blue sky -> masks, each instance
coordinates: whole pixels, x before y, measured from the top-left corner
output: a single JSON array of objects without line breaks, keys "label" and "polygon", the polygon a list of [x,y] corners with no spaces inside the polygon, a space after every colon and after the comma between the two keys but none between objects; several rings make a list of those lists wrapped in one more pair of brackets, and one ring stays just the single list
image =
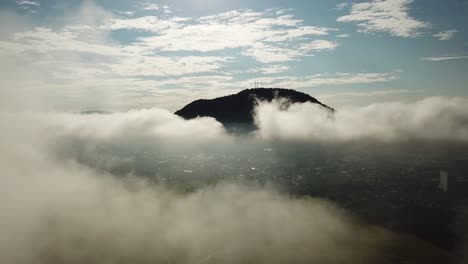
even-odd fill
[{"label": "blue sky", "polygon": [[254,82],[262,82],[265,86],[297,89],[308,93],[333,106],[368,104],[373,102],[410,100],[430,96],[468,96],[468,33],[468,0],[402,0],[334,1],[330,0],[298,1],[195,0],[149,1],[98,0],[92,1],[48,1],[2,0],[0,4],[0,52],[2,87],[18,97],[27,95],[49,101],[53,108],[80,110],[92,108],[115,110],[148,107],[161,107],[175,110],[194,99],[215,97],[236,92],[250,86]]}]

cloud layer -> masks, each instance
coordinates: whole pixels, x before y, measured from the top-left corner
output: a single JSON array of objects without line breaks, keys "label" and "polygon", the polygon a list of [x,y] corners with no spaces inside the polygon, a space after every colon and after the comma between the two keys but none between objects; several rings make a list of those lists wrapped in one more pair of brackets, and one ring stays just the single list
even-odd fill
[{"label": "cloud layer", "polygon": [[256,111],[256,122],[259,128],[258,134],[261,138],[270,139],[297,140],[324,141],[339,141],[362,140],[370,139],[380,141],[422,140],[433,141],[468,141],[468,113],[467,100],[463,98],[440,98],[434,97],[411,103],[404,103],[400,102],[375,104],[364,107],[354,107],[339,109],[335,114],[331,114],[317,106],[310,104],[300,104],[292,105],[288,111],[280,111],[278,104],[260,104]]},{"label": "cloud layer", "polygon": [[[377,251],[384,243],[383,237],[389,236],[385,231],[354,224],[347,215],[326,202],[312,199],[293,199],[271,190],[230,184],[204,188],[190,194],[180,194],[159,186],[148,185],[136,179],[119,180],[73,164],[67,165],[34,160],[16,159],[2,155],[2,162],[16,162],[2,168],[4,175],[1,179],[0,207],[4,216],[0,226],[0,261],[7,263],[118,263],[122,262],[141,263],[199,263],[203,262],[232,263],[251,261],[258,263],[299,263],[319,260],[323,263],[337,263],[344,261],[355,263],[372,260]],[[27,162],[20,166],[17,162]],[[341,254],[332,254],[339,250]]]},{"label": "cloud layer", "polygon": [[116,177],[107,169],[97,170],[82,159],[100,159],[110,163],[115,162],[112,157],[100,156],[97,150],[106,145],[134,144],[140,138],[147,144],[167,142],[173,148],[199,138],[194,144],[214,144],[218,141],[230,140],[213,119],[182,120],[164,110],[153,109],[119,114],[91,115],[41,113],[31,114],[1,114],[1,124],[12,124],[2,129],[0,161],[0,210],[3,216],[0,222],[0,262],[32,264],[51,263],[213,263],[287,263],[319,262],[324,263],[371,263],[390,258],[397,252],[419,247],[431,252],[426,259],[444,256],[440,251],[416,240],[399,236],[382,229],[365,225],[330,203],[319,199],[290,197],[269,187],[261,187],[253,184],[225,183],[202,187],[194,191],[182,193],[162,185],[158,185],[131,175]]}]

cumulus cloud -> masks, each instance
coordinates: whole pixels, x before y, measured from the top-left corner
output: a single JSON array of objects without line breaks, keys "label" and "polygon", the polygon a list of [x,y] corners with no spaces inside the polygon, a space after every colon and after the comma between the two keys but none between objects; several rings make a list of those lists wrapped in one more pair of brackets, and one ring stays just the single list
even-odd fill
[{"label": "cumulus cloud", "polygon": [[463,98],[444,98],[434,97],[411,103],[404,103],[400,102],[375,104],[364,107],[353,107],[343,108],[333,113],[324,110],[318,106],[310,104],[300,104],[292,105],[288,111],[281,111],[279,106],[280,102],[273,104],[260,104],[256,111],[255,119],[259,130],[257,134],[260,138],[272,139],[318,141],[331,141],[374,140],[388,142],[411,140],[446,141],[455,141],[468,142],[468,113],[467,100]]},{"label": "cumulus cloud", "polygon": [[394,36],[403,37],[414,37],[420,34],[420,30],[428,27],[429,23],[418,20],[410,15],[410,5],[414,0],[374,0],[372,1],[352,4],[350,14],[338,18],[337,21],[342,22],[356,22],[363,32],[387,32]]}]

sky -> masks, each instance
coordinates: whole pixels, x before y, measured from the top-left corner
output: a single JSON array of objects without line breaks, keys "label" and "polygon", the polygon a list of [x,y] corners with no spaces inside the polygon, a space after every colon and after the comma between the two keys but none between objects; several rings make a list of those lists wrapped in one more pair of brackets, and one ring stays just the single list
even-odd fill
[{"label": "sky", "polygon": [[2,108],[17,107],[43,107],[68,111],[99,110],[118,111],[139,108],[159,107],[174,111],[197,98],[212,98],[237,92],[259,81],[263,86],[295,89],[308,93],[331,106],[365,105],[385,101],[409,101],[433,96],[468,97],[468,33],[468,0],[374,0],[370,1],[298,0],[290,1],[270,0],[247,1],[207,0],[138,1],[108,0],[81,1],[47,0],[0,0],[0,76],[2,85]]}]

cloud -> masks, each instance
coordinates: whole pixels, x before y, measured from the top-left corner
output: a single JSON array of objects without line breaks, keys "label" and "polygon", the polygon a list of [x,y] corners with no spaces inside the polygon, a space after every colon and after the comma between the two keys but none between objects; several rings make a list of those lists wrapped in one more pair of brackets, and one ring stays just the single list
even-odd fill
[{"label": "cloud", "polygon": [[301,46],[300,45],[300,49],[309,51],[312,50],[327,50],[329,51],[334,50],[341,45],[339,43],[325,40],[316,40]]},{"label": "cloud", "polygon": [[[2,129],[0,160],[1,167],[0,186],[0,210],[3,216],[0,227],[0,262],[32,264],[53,263],[114,263],[118,262],[135,263],[200,263],[210,261],[218,263],[248,262],[261,263],[302,263],[306,262],[335,263],[378,263],[400,251],[407,255],[416,243],[430,260],[438,251],[415,239],[405,238],[381,228],[366,225],[331,203],[320,199],[292,197],[267,186],[260,186],[252,183],[228,182],[199,187],[191,191],[183,191],[129,174],[119,176],[112,174],[113,168],[129,160],[103,155],[98,150],[106,147],[111,149],[129,147],[129,152],[140,144],[154,144],[156,151],[166,147],[170,150],[187,148],[187,141],[195,145],[197,150],[205,146],[229,140],[213,119],[206,118],[185,121],[160,108],[122,113],[99,115],[85,115],[66,113],[30,113],[0,114],[0,124],[10,124]],[[152,158],[153,153],[146,153],[145,157]]]},{"label": "cloud", "polygon": [[135,15],[135,11],[117,11],[117,13],[125,16],[133,16]]},{"label": "cloud", "polygon": [[161,19],[156,16],[141,16],[143,17],[131,18],[113,19],[109,21],[105,24],[99,27],[103,29],[116,30],[122,29],[137,30],[142,30],[149,31],[157,33],[172,28],[178,28],[182,27],[181,20],[173,21],[175,20],[167,20]]},{"label": "cloud", "polygon": [[[192,19],[174,17],[164,23],[159,23],[159,18],[152,16],[124,20],[116,19],[105,11],[95,6],[87,6],[74,15],[73,22],[61,28],[54,28],[37,27],[12,33],[0,42],[1,71],[2,85],[9,88],[1,91],[1,108],[5,110],[13,107],[23,109],[39,108],[46,109],[86,110],[91,109],[126,110],[136,107],[152,107],[156,105],[176,111],[186,103],[199,98],[211,98],[239,91],[250,86],[256,79],[239,79],[236,73],[226,72],[226,66],[236,61],[236,57],[216,56],[212,53],[180,56],[168,55],[161,52],[156,53],[140,42],[125,45],[114,41],[108,37],[108,31],[134,27],[146,30],[162,30],[178,28]],[[390,73],[339,73],[335,74],[315,75],[302,77],[282,76],[269,77],[258,80],[270,86],[279,86],[293,88],[302,88],[323,85],[340,85],[358,83],[387,82],[398,78]],[[319,39],[301,43],[294,49],[272,46],[268,42],[255,44],[253,49],[246,50],[244,54],[269,63],[299,59],[305,53],[312,55],[316,52],[332,50],[340,44],[333,41]],[[257,65],[255,73],[280,75],[290,69],[283,65]],[[315,29],[305,28],[300,30],[290,31],[289,36],[303,36],[303,34],[316,34]],[[223,14],[227,17],[240,16],[235,14]],[[280,38],[289,38],[287,33]],[[5,99],[14,96],[15,100]],[[209,17],[203,20],[213,20]]]},{"label": "cloud", "polygon": [[346,38],[350,37],[350,34],[340,34],[335,37],[342,38]]},{"label": "cloud", "polygon": [[254,68],[250,70],[249,71],[249,72],[266,74],[266,75],[273,74],[277,74],[282,73],[291,69],[289,66],[279,65],[269,65],[269,66]]},{"label": "cloud", "polygon": [[195,56],[173,57],[151,56],[143,56],[138,58],[134,58],[130,56],[126,56],[117,63],[104,64],[115,73],[121,76],[126,76],[130,77],[139,76],[179,76],[188,75],[196,73],[207,73],[222,69],[229,58],[210,56]]},{"label": "cloud", "polygon": [[31,1],[21,0],[17,0],[16,3],[19,7],[19,8],[27,11],[33,13],[37,12],[36,9],[37,8],[41,5],[40,4],[39,2]]},{"label": "cloud", "polygon": [[28,168],[22,169],[9,167],[9,178],[1,177],[0,207],[5,215],[0,226],[0,232],[4,235],[0,238],[1,262],[34,264],[62,262],[113,263],[121,261],[135,263],[163,263],[167,261],[178,263],[199,263],[213,260],[219,263],[254,261],[258,263],[310,262],[335,263],[342,261],[353,263],[372,260],[379,251],[379,247],[386,245],[386,239],[393,239],[394,235],[387,231],[354,223],[346,214],[324,201],[311,199],[293,199],[272,190],[232,184],[227,184],[203,188],[195,192],[183,194],[172,191],[160,186],[153,186],[137,179],[120,180],[77,165],[58,164],[33,160],[28,162]]},{"label": "cloud", "polygon": [[353,22],[357,22],[362,31],[367,33],[376,32],[389,32],[392,36],[403,37],[415,37],[419,35],[421,30],[429,26],[427,22],[420,21],[412,17],[409,13],[410,9],[409,5],[414,1],[412,0],[374,0],[369,2],[357,3],[352,4],[351,10],[350,14],[338,18],[337,21],[346,23]]},{"label": "cloud", "polygon": [[[309,25],[290,14],[291,10],[266,10],[262,11],[244,10],[235,10],[203,17],[158,16],[154,15],[137,16],[137,12],[130,17],[121,17],[95,4],[91,1],[86,1],[75,11],[62,14],[63,24],[38,27],[32,25],[16,30],[8,30],[0,40],[0,49],[2,86],[9,86],[10,90],[1,92],[15,94],[18,99],[26,102],[22,106],[29,109],[34,106],[26,99],[33,95],[45,107],[79,110],[93,108],[115,110],[124,110],[137,106],[149,106],[160,105],[175,110],[196,96],[193,92],[184,94],[177,91],[197,88],[201,96],[223,95],[220,88],[237,89],[249,87],[246,77],[240,74],[249,70],[242,67],[237,73],[228,69],[246,56],[256,61],[260,74],[277,74],[287,71],[286,65],[281,67],[261,64],[280,63],[290,61],[298,61],[322,51],[332,51],[340,45],[335,41],[321,39],[336,29]],[[124,41],[115,37],[125,30],[131,31],[136,35]],[[18,29],[9,18],[2,13],[5,21],[9,21],[10,29]],[[156,95],[150,99],[137,96],[144,93]],[[12,104],[5,102],[0,108],[9,108]],[[178,105],[173,97],[180,96]],[[165,93],[165,89],[171,89],[173,93]],[[162,10],[170,7],[158,6]],[[166,101],[162,96],[168,96]]]},{"label": "cloud", "polygon": [[39,2],[31,1],[21,0],[16,1],[17,4],[21,6],[26,6],[24,5],[29,6],[27,5],[32,6],[40,6],[40,3]]},{"label": "cloud", "polygon": [[343,92],[339,92],[322,94],[318,95],[321,101],[325,102],[329,105],[331,105],[338,109],[348,106],[366,106],[370,104],[373,104],[385,102],[403,100],[400,98],[404,98],[404,101],[409,101],[422,98],[423,90],[389,89],[380,89],[376,90],[357,91]]},{"label": "cloud", "polygon": [[[166,26],[162,23],[145,23],[143,27],[141,21],[131,20],[124,21],[128,28],[137,28],[158,32],[157,36],[146,37],[140,38],[141,44],[149,49],[155,49],[165,51],[193,51],[206,52],[240,48],[244,49],[242,54],[253,58],[262,63],[297,60],[306,55],[310,50],[299,51],[293,47],[300,45],[295,43],[316,36],[327,35],[332,29],[323,27],[305,26],[301,20],[296,19],[291,15],[277,15],[273,12],[256,12],[249,10],[235,10],[227,12],[199,18],[188,24],[179,23]],[[273,53],[278,55],[273,59],[269,58]],[[158,24],[156,27],[151,24]],[[284,46],[285,42],[289,44]],[[122,20],[120,24],[124,24]]]},{"label": "cloud", "polygon": [[[110,46],[98,41],[94,43],[86,39],[81,40],[79,37],[80,32],[78,32],[80,28],[67,28],[62,31],[55,31],[50,28],[36,27],[34,30],[17,33],[13,35],[12,40],[18,43],[6,42],[0,42],[0,48],[7,52],[15,52],[19,54],[29,52],[34,52],[44,54],[49,54],[55,51],[65,51],[87,53],[92,53],[97,55],[112,56],[123,55],[118,46]],[[85,27],[81,27],[81,31],[86,29]]]},{"label": "cloud", "polygon": [[[49,127],[56,126],[57,130],[67,133],[80,138],[85,138],[90,141],[95,139],[100,140],[112,139],[134,135],[141,137],[149,137],[170,139],[189,138],[193,135],[197,135],[196,139],[192,138],[191,140],[202,139],[211,139],[225,136],[223,126],[211,118],[202,118],[186,121],[167,110],[163,109],[153,108],[154,109],[134,110],[124,113],[119,113],[100,115],[90,115],[92,116],[69,114],[61,114],[46,116],[45,122]],[[106,126],[100,125],[105,123]]]},{"label": "cloud", "polygon": [[[70,23],[60,28],[50,28],[38,27],[12,32],[0,40],[0,49],[2,86],[9,88],[2,90],[2,109],[19,106],[19,101],[24,101],[22,108],[27,109],[37,106],[29,101],[33,100],[48,108],[62,107],[75,110],[93,108],[117,110],[119,105],[126,104],[130,107],[132,98],[121,98],[129,92],[142,89],[149,91],[163,88],[162,85],[170,84],[175,85],[181,80],[176,77],[205,73],[206,78],[198,78],[199,81],[209,80],[205,84],[207,89],[211,88],[210,72],[220,71],[231,58],[212,56],[168,56],[151,53],[137,46],[119,44],[108,37],[107,30],[100,28],[101,22],[97,18],[105,18],[107,13],[97,7],[87,7],[81,9],[70,19]],[[168,105],[161,97],[155,97],[152,102],[153,106],[157,103]],[[7,101],[13,93],[18,100],[13,104]],[[169,105],[170,109],[175,109],[181,106]],[[201,86],[198,82],[187,87]],[[4,17],[12,23],[11,15]],[[187,99],[180,97],[182,102]],[[134,99],[133,103],[140,102]],[[97,100],[97,94],[101,99]],[[12,24],[10,28],[16,27]]]},{"label": "cloud", "polygon": [[173,13],[169,6],[165,5],[164,7],[163,5],[163,11],[165,14],[169,14]]},{"label": "cloud", "polygon": [[[209,56],[185,56],[181,57],[173,56],[166,56],[148,55],[137,47],[112,45],[104,41],[95,41],[87,38],[83,38],[83,31],[90,31],[99,34],[103,34],[96,30],[85,26],[73,27],[70,26],[61,31],[55,31],[49,28],[36,28],[32,31],[17,33],[12,37],[14,41],[21,44],[16,45],[10,42],[0,42],[0,51],[2,48],[7,52],[15,52],[20,56],[26,53],[35,52],[34,56],[42,56],[47,58],[41,62],[44,63],[55,60],[55,55],[62,58],[64,51],[75,57],[86,57],[81,53],[90,53],[102,56],[95,59],[92,66],[96,68],[95,73],[102,73],[111,72],[123,76],[161,76],[182,75],[205,72],[209,72],[221,69],[228,58]],[[152,17],[145,17],[134,20],[145,20]],[[114,24],[115,28],[120,24]]]},{"label": "cloud", "polygon": [[[164,149],[189,148],[197,148],[205,145],[231,142],[232,138],[225,131],[223,126],[212,118],[207,117],[190,120],[185,120],[165,109],[154,108],[141,110],[131,110],[127,112],[103,114],[82,114],[55,112],[30,112],[0,113],[0,121],[4,124],[8,122],[14,122],[10,129],[5,131],[4,135],[11,137],[9,141],[33,146],[38,150],[30,150],[46,154],[47,158],[56,159],[61,162],[74,161],[97,170],[112,171],[116,168],[126,168],[130,170],[137,169],[133,160],[134,156],[128,154],[128,149],[141,144],[155,146],[158,152],[163,153]],[[35,133],[44,135],[37,139],[33,137]],[[19,131],[28,128],[24,133]]]},{"label": "cloud", "polygon": [[348,7],[349,7],[350,4],[345,2],[344,3],[340,3],[336,5],[336,9],[338,10],[342,10]]},{"label": "cloud", "polygon": [[365,97],[384,96],[394,94],[398,94],[417,93],[422,91],[414,90],[392,89],[394,90],[378,90],[374,91],[356,92],[350,92],[338,93],[321,95],[321,98],[327,99],[331,98],[340,97]]},{"label": "cloud", "polygon": [[456,60],[464,59],[468,59],[468,56],[441,56],[437,57],[432,57],[422,58],[421,60],[437,62],[438,61]]},{"label": "cloud", "polygon": [[252,47],[243,52],[241,54],[254,58],[258,61],[264,63],[274,63],[298,60],[305,56],[313,56],[312,52],[317,51],[325,51],[323,50],[332,51],[341,45],[339,43],[325,40],[316,40],[309,43],[305,43],[298,45],[296,49],[279,47],[278,46],[262,43],[260,42],[252,45]]},{"label": "cloud", "polygon": [[304,56],[305,54],[303,50],[297,50],[288,48],[284,48],[266,44],[260,42],[253,45],[248,49],[240,53],[243,55],[254,58],[258,62],[267,64],[270,63],[275,63],[293,61],[299,58]]},{"label": "cloud", "polygon": [[436,38],[440,40],[449,40],[453,38],[454,36],[458,31],[459,30],[452,29],[450,30],[448,30],[442,31],[438,33],[433,35]]},{"label": "cloud", "polygon": [[272,104],[262,104],[257,108],[255,120],[259,128],[258,136],[265,139],[319,141],[339,142],[357,140],[372,140],[388,142],[415,140],[468,142],[468,100],[463,98],[442,98],[434,97],[411,103],[404,103],[400,102],[375,104],[364,107],[350,107],[339,109],[334,115],[318,106],[310,104],[302,104],[292,105],[288,111],[280,111],[278,105]]},{"label": "cloud", "polygon": [[145,10],[159,10],[160,8],[158,4],[150,3],[146,3],[142,5],[142,9]]}]

